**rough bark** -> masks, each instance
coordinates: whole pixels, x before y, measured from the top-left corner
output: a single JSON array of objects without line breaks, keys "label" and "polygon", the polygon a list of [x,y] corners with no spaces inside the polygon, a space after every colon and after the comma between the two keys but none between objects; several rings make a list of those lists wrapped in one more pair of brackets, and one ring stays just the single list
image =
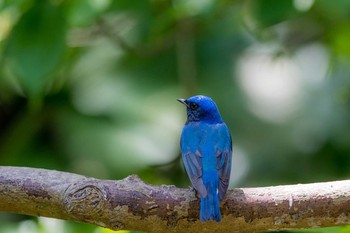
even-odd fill
[{"label": "rough bark", "polygon": [[172,186],[157,186],[146,184],[135,176],[130,176],[122,180],[115,181],[109,180],[100,180],[69,173],[50,170],[20,167],[0,167],[0,211],[39,216],[43,216],[93,224],[116,230],[123,229],[153,232],[235,232],[270,231],[285,229],[294,229],[331,226],[350,224],[350,180],[321,183],[252,188],[238,188],[229,190],[226,197],[221,204],[223,219],[221,223],[211,222],[202,223],[198,221],[199,209],[199,202],[191,189],[183,189]]}]

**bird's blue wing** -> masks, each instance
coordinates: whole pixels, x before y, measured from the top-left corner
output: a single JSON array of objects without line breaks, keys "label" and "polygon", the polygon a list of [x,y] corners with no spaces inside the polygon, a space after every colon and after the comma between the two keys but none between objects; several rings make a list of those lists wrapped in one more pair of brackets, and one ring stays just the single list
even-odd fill
[{"label": "bird's blue wing", "polygon": [[203,183],[202,177],[201,158],[198,151],[195,153],[186,153],[182,156],[186,170],[192,184],[195,189],[199,194],[200,197],[204,197],[207,195],[207,191]]},{"label": "bird's blue wing", "polygon": [[202,176],[202,156],[200,151],[198,148],[198,143],[196,142],[196,138],[191,135],[190,131],[186,131],[186,128],[184,128],[181,139],[181,145],[182,157],[185,167],[186,171],[193,186],[198,193],[200,197],[206,197],[207,195],[207,191],[203,183]]},{"label": "bird's blue wing", "polygon": [[225,196],[228,188],[231,170],[232,158],[232,142],[231,137],[226,125],[224,124],[221,129],[221,138],[222,142],[220,144],[217,148],[216,152],[217,160],[217,167],[219,178],[220,179],[218,192],[219,194],[219,200],[221,201]]}]

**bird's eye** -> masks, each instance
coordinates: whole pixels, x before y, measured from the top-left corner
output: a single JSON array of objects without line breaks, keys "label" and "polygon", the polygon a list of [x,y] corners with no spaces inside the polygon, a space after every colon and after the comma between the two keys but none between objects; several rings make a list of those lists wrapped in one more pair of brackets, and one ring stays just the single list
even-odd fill
[{"label": "bird's eye", "polygon": [[199,106],[195,103],[190,103],[189,107],[190,107],[191,110],[196,110],[198,107]]}]

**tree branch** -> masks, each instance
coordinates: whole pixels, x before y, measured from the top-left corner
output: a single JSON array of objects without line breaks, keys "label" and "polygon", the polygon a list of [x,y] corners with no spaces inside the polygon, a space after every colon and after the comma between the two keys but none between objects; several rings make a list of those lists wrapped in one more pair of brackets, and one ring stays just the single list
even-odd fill
[{"label": "tree branch", "polygon": [[138,46],[133,46],[127,43],[113,28],[108,21],[101,17],[96,20],[98,28],[97,33],[105,36],[111,40],[115,44],[128,53],[141,58],[148,58],[158,54],[172,47],[174,43],[174,36],[175,32],[172,30],[170,30],[161,37],[158,37],[158,39],[143,45],[142,47]]},{"label": "tree branch", "polygon": [[130,176],[120,181],[100,180],[69,173],[50,170],[20,167],[0,167],[0,211],[39,216],[43,216],[93,224],[116,230],[124,229],[154,232],[227,232],[271,231],[285,229],[291,229],[332,226],[350,224],[350,180],[321,183],[254,188],[238,188],[229,190],[226,197],[221,206],[223,218],[221,223],[211,222],[202,223],[198,221],[199,211],[199,202],[192,191],[188,189],[181,189],[174,186],[156,186],[143,183],[137,176]]}]

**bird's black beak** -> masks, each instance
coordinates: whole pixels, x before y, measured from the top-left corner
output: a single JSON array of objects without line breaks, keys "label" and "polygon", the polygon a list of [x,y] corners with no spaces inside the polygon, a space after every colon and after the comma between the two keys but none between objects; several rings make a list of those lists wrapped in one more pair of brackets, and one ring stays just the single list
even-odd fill
[{"label": "bird's black beak", "polygon": [[178,99],[176,100],[183,104],[187,107],[188,107],[188,106],[185,99]]}]

